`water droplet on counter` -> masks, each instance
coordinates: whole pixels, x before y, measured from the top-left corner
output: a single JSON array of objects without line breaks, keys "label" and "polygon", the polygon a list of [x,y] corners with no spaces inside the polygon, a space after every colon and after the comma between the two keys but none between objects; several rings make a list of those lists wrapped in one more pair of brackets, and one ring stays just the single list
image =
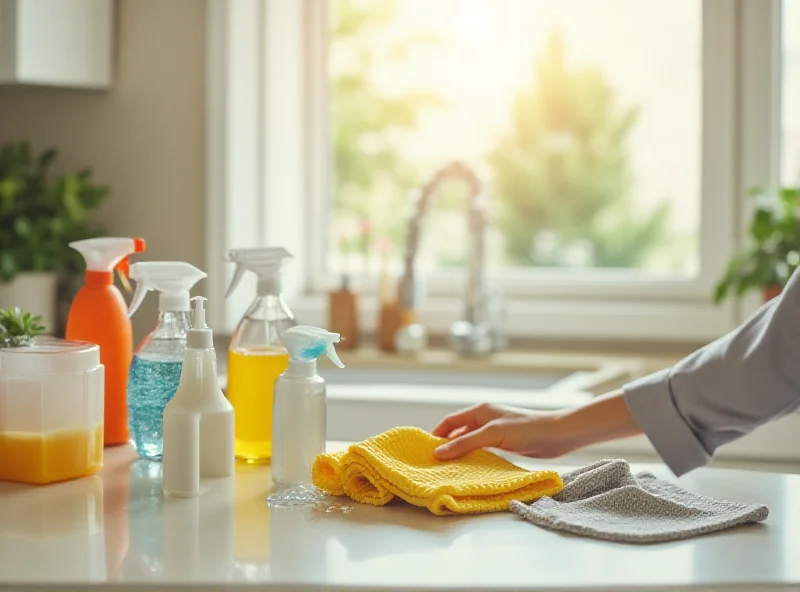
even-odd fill
[{"label": "water droplet on counter", "polygon": [[267,499],[267,505],[272,508],[284,508],[308,506],[313,506],[323,498],[324,494],[315,488],[299,485],[278,491],[269,495]]},{"label": "water droplet on counter", "polygon": [[352,511],[352,507],[341,501],[313,487],[300,485],[275,492],[269,495],[267,499],[267,505],[271,508],[289,508],[293,509],[310,508],[317,512],[346,514]]},{"label": "water droplet on counter", "polygon": [[353,508],[345,503],[334,500],[323,500],[315,505],[314,509],[315,511],[329,514],[347,514],[351,512]]}]

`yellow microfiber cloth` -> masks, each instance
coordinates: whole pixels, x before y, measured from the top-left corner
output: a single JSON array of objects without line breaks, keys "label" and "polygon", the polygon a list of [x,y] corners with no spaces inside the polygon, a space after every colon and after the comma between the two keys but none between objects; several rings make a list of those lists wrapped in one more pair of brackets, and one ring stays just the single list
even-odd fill
[{"label": "yellow microfiber cloth", "polygon": [[483,513],[509,510],[511,500],[529,502],[559,493],[564,488],[559,474],[552,471],[529,471],[519,467],[486,450],[476,450],[454,461],[440,461],[434,457],[434,449],[445,441],[418,428],[398,427],[351,446],[347,451],[320,455],[315,460],[312,471],[313,482],[316,487],[332,495],[346,495],[358,502],[378,506],[385,505],[396,496],[413,505],[425,507],[437,515]]}]

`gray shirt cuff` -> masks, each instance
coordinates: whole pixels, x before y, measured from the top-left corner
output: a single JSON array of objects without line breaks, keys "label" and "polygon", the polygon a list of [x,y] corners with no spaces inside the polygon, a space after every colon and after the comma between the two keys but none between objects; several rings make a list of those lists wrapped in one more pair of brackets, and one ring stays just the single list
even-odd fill
[{"label": "gray shirt cuff", "polygon": [[711,456],[676,407],[670,387],[670,369],[666,369],[627,384],[623,388],[624,401],[638,426],[645,434],[665,463],[676,476],[680,476],[707,463]]}]

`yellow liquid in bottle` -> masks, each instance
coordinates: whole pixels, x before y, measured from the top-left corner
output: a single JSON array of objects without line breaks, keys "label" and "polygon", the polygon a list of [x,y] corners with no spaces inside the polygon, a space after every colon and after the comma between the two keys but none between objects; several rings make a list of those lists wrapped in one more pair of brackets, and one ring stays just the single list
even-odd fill
[{"label": "yellow liquid in bottle", "polygon": [[287,369],[289,357],[285,350],[274,348],[239,348],[229,351],[227,397],[234,409],[235,419],[235,456],[250,463],[268,462],[271,458],[274,390],[276,378]]}]

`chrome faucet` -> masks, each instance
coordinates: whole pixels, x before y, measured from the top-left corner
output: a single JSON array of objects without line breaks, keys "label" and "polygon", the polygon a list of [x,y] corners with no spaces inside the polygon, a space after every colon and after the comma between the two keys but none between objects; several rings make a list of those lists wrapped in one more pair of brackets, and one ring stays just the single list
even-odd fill
[{"label": "chrome faucet", "polygon": [[416,267],[416,256],[419,248],[421,223],[429,209],[431,197],[445,180],[453,178],[464,181],[469,191],[468,212],[469,248],[468,253],[468,277],[466,286],[463,318],[452,325],[450,332],[450,343],[455,350],[463,354],[488,354],[505,347],[506,341],[503,324],[505,309],[499,294],[493,294],[487,289],[485,275],[485,238],[488,221],[488,198],[483,190],[482,184],[473,170],[458,162],[454,162],[437,172],[419,191],[414,211],[409,222],[404,264],[404,272],[400,286],[401,305],[407,310],[415,310],[419,296],[419,285]]}]

